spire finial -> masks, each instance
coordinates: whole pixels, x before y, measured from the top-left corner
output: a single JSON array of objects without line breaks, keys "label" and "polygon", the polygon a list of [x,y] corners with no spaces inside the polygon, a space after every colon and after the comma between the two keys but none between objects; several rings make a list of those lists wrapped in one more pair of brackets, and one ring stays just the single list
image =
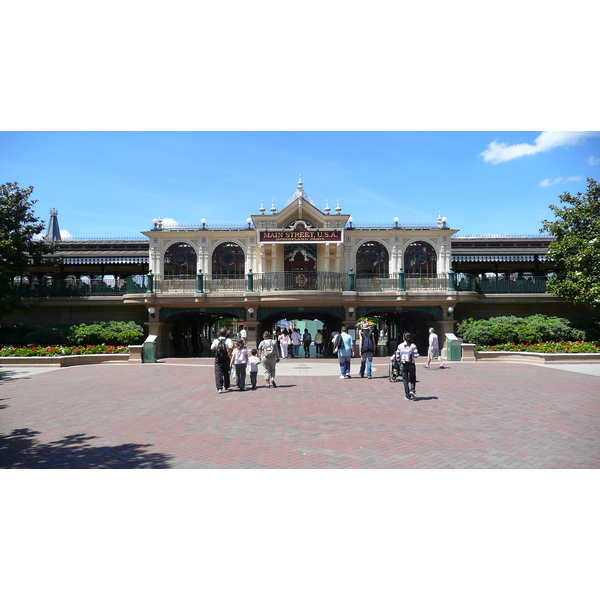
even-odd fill
[{"label": "spire finial", "polygon": [[272,205],[270,209],[270,212],[273,214],[275,214],[277,209],[275,207],[274,203],[274,199],[272,199]]},{"label": "spire finial", "polygon": [[264,205],[264,201],[262,198],[261,201],[259,212],[262,214],[264,214],[265,210]]},{"label": "spire finial", "polygon": [[60,230],[58,222],[58,213],[57,209],[53,206],[50,210],[50,218],[46,234],[44,237],[45,240],[52,241],[60,241],[61,237]]},{"label": "spire finial", "polygon": [[339,215],[341,211],[341,210],[339,198],[338,197],[337,203],[337,207],[336,205],[335,212]]}]

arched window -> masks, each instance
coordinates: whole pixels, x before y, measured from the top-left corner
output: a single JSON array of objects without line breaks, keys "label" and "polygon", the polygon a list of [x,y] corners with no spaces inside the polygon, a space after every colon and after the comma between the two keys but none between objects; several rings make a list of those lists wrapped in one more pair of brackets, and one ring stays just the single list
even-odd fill
[{"label": "arched window", "polygon": [[374,241],[369,241],[361,245],[358,250],[356,256],[356,275],[364,277],[368,276],[373,277],[388,277],[389,273],[389,257],[387,249],[381,243]]},{"label": "arched window", "polygon": [[197,272],[197,256],[195,251],[189,244],[180,242],[170,246],[165,253],[164,260],[164,278],[191,278],[196,276]]},{"label": "arched window", "polygon": [[219,245],[214,251],[212,257],[212,278],[232,278],[245,276],[245,257],[244,252],[238,244],[231,242],[226,242]]},{"label": "arched window", "polygon": [[404,254],[404,270],[407,275],[412,275],[433,276],[437,274],[437,255],[435,250],[431,244],[423,241],[418,241],[410,244],[407,248]]}]

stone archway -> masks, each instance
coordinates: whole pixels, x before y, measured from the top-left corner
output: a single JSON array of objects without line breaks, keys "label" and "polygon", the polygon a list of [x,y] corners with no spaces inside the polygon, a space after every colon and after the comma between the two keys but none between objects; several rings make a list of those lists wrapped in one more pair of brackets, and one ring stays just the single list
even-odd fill
[{"label": "stone archway", "polygon": [[440,306],[406,307],[383,307],[358,307],[356,311],[357,318],[368,317],[375,317],[386,323],[387,333],[387,353],[391,355],[403,333],[407,331],[411,333],[421,355],[426,355],[428,344],[428,330],[432,322],[443,321],[443,312]]}]

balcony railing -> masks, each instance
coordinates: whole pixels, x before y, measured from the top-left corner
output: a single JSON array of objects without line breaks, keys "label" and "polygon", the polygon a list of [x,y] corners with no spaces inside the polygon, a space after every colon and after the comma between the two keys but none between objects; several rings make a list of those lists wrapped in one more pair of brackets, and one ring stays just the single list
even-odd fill
[{"label": "balcony railing", "polygon": [[13,285],[13,292],[22,297],[65,297],[120,296],[127,294],[190,294],[203,293],[212,294],[258,292],[262,293],[291,291],[298,292],[306,291],[339,292],[345,291],[368,292],[439,292],[455,290],[459,292],[469,291],[481,294],[523,294],[547,292],[547,277],[531,277],[516,279],[511,277],[483,278],[463,274],[455,275],[414,276],[402,274],[375,277],[335,272],[271,272],[224,277],[199,274],[190,278],[164,278],[151,275],[138,275],[116,280],[69,279],[17,284]]},{"label": "balcony railing", "polygon": [[456,286],[457,291],[473,291],[482,294],[517,294],[540,293],[547,293],[547,277],[543,276],[518,278],[499,276],[501,277],[483,278],[471,275],[461,277]]}]

